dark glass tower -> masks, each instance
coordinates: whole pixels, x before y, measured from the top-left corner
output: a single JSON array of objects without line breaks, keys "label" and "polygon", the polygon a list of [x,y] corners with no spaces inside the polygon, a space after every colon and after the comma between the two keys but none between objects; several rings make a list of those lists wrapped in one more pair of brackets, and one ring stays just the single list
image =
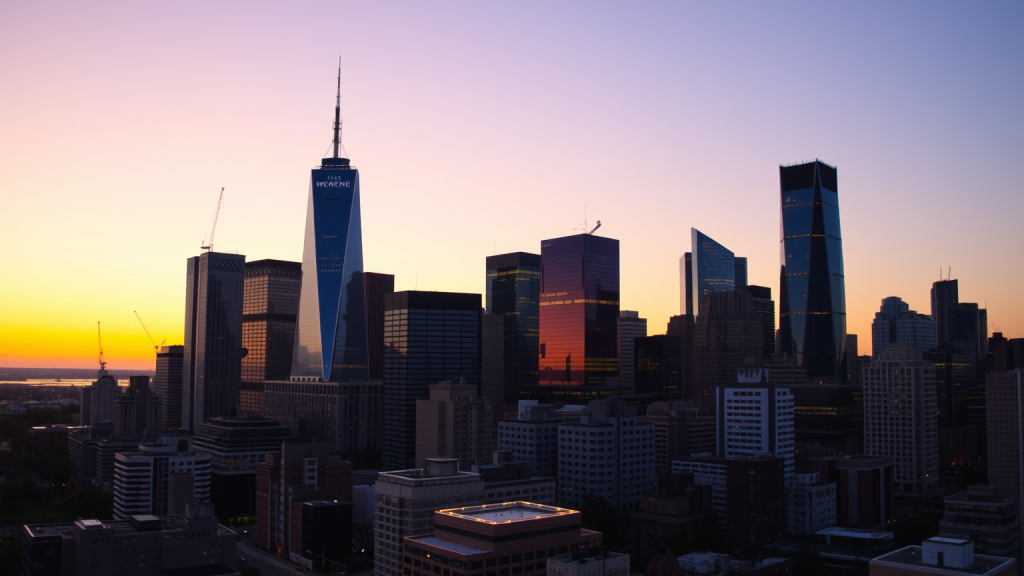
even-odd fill
[{"label": "dark glass tower", "polygon": [[771,297],[771,288],[752,285],[748,285],[745,290],[751,295],[751,300],[757,315],[761,320],[763,328],[763,358],[769,358],[775,351],[775,303]]},{"label": "dark glass tower", "polygon": [[541,256],[522,252],[491,256],[486,258],[486,311],[491,315],[503,317],[503,404],[515,404],[518,400],[518,392],[521,387],[536,385],[538,380],[538,347],[540,316],[539,308],[540,296]]},{"label": "dark glass tower", "polygon": [[161,399],[160,414],[160,425],[162,429],[176,430],[182,427],[182,393],[183,371],[184,347],[179,345],[171,346],[161,346],[157,353],[155,374],[151,387],[153,393]]},{"label": "dark glass tower", "polygon": [[340,74],[334,133],[334,153],[332,158],[324,158],[320,167],[312,170],[308,201],[302,264],[302,280],[296,336],[291,373],[292,377],[311,378],[333,381],[359,381],[368,379],[368,361],[362,251],[359,173],[344,156],[339,156],[340,142]]},{"label": "dark glass tower", "polygon": [[618,375],[617,340],[617,319],[619,315],[619,240],[585,234],[570,236],[542,241],[541,259],[539,385],[584,385],[599,382]]},{"label": "dark glass tower", "polygon": [[953,340],[951,328],[951,312],[959,304],[958,287],[958,280],[951,279],[936,281],[933,285],[931,291],[931,314],[935,324],[937,345],[953,344]]},{"label": "dark glass tower", "polygon": [[195,426],[206,422],[212,417],[236,415],[239,406],[242,345],[242,321],[245,255],[206,252],[188,260],[186,296],[185,342],[183,363],[184,367],[182,390],[182,429],[195,431]]},{"label": "dark glass tower", "polygon": [[[736,271],[740,267],[737,263],[734,253],[693,227],[691,233],[691,294],[693,314],[698,316],[707,293],[718,291],[731,291],[736,289]],[[746,261],[745,258],[741,260],[745,284]]]},{"label": "dark glass tower", "polygon": [[364,291],[366,303],[369,379],[380,380],[383,376],[384,330],[384,318],[385,302],[388,296],[394,292],[394,275],[369,272],[364,272]]},{"label": "dark glass tower", "polygon": [[655,335],[635,338],[634,365],[635,390],[636,394],[656,394],[659,399],[679,400],[683,393],[683,372],[684,368],[682,336],[674,335]]},{"label": "dark glass tower", "polygon": [[428,386],[444,381],[461,380],[476,387],[479,383],[480,363],[480,332],[481,298],[479,294],[403,291],[388,295],[385,302],[383,402],[383,446],[382,465],[384,470],[400,470],[412,468],[415,460],[416,432],[416,400],[428,398]]},{"label": "dark glass tower", "polygon": [[798,364],[807,368],[809,377],[845,377],[846,310],[845,305],[845,287],[836,168],[817,160],[811,163],[780,167],[781,199],[781,261],[779,351],[790,354]]},{"label": "dark glass tower", "polygon": [[246,352],[242,359],[241,396],[241,408],[252,416],[262,415],[264,408],[264,381],[287,379],[291,371],[301,279],[301,263],[276,260],[261,260],[246,264],[242,330],[242,342]]}]

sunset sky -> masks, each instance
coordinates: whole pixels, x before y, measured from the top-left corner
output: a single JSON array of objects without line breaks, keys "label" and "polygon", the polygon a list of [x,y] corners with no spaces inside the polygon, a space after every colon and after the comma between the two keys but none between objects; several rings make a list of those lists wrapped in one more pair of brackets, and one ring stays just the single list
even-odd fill
[{"label": "sunset sky", "polygon": [[770,286],[776,299],[779,283],[779,165],[819,158],[838,167],[850,333],[860,334],[862,354],[870,347],[870,323],[884,296],[900,296],[919,312],[930,313],[929,286],[951,265],[962,299],[989,306],[989,330],[1024,338],[1024,104],[1024,2],[1000,2],[358,2],[0,3],[0,367],[92,367],[96,361],[96,321],[103,321],[105,356],[112,369],[153,369],[153,351],[132,311],[138,310],[158,342],[183,343],[186,259],[199,253],[221,186],[226,188],[215,247],[257,259],[300,260],[310,171],[330,147],[338,57],[342,59],[343,144],[360,172],[366,270],[396,274],[396,288],[484,293],[484,257],[511,251],[539,252],[541,239],[569,235],[587,219],[621,244],[622,309],[638,310],[653,334],[663,333],[669,316],[679,313],[678,258],[688,249],[691,225],[748,259],[751,283]]}]

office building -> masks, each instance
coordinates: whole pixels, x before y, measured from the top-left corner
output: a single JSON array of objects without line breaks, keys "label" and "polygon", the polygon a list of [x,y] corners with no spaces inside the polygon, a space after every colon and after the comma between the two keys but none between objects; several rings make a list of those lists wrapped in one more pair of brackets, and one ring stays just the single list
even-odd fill
[{"label": "office building", "polygon": [[289,440],[282,443],[275,453],[266,454],[264,460],[257,464],[255,497],[256,513],[255,537],[256,545],[290,559],[293,552],[301,556],[303,550],[293,548],[294,531],[302,525],[301,508],[294,504],[326,500],[344,502],[352,502],[352,465],[345,461],[324,442]]},{"label": "office building", "polygon": [[[972,355],[977,363],[983,363],[987,353],[988,336],[987,327],[987,310],[979,307],[977,303],[966,303],[960,302],[950,312],[950,327],[953,346],[962,352]],[[979,366],[979,372],[983,371],[983,366]]]},{"label": "office building", "polygon": [[786,482],[787,502],[787,529],[789,534],[809,536],[819,531],[836,525],[837,496],[835,483],[822,480],[818,472],[800,472],[795,474]]},{"label": "office building", "polygon": [[366,305],[367,337],[368,371],[370,380],[379,380],[383,379],[384,337],[385,303],[389,294],[394,294],[394,275],[369,272],[364,272],[363,276]]},{"label": "office building", "polygon": [[1022,371],[1017,370],[1002,374],[986,373],[986,402],[987,424],[988,466],[988,483],[996,487],[999,495],[1017,499],[1024,502],[1022,480],[1024,473],[1022,453],[1021,424],[1021,415],[1024,410],[1024,394],[1022,394]]},{"label": "office building", "polygon": [[700,539],[702,533],[715,530],[717,514],[711,507],[711,487],[696,484],[692,474],[664,472],[659,472],[656,492],[642,496],[636,509],[629,513],[630,531],[634,554],[646,564],[652,556],[664,550],[665,545],[691,547],[695,539]]},{"label": "office building", "polygon": [[770,454],[784,460],[784,475],[787,480],[794,475],[794,415],[793,398],[789,389],[767,383],[767,371],[763,368],[741,371],[737,383],[718,387],[716,394],[716,412],[718,416],[717,435],[717,455],[728,458],[744,455]]},{"label": "office building", "polygon": [[109,489],[114,479],[115,457],[117,453],[138,449],[139,442],[113,442],[113,422],[107,422],[95,426],[79,428],[70,432],[68,438],[68,455],[71,474],[80,481]]},{"label": "office building", "polygon": [[160,432],[160,415],[161,401],[159,397],[150,393],[148,376],[130,376],[128,388],[115,396],[114,409],[114,440],[121,442],[141,442],[147,435],[154,439]]},{"label": "office building", "polygon": [[339,562],[352,554],[353,514],[353,506],[351,502],[335,500],[317,499],[292,500],[291,505],[292,524],[289,559],[305,569],[323,574],[336,573],[344,567]]},{"label": "office building", "polygon": [[120,520],[80,519],[72,523],[45,525],[26,525],[21,528],[22,570],[27,576],[61,575],[93,575],[128,576],[158,574],[188,574],[223,575],[237,574],[236,533],[225,526],[219,525],[208,504],[191,501],[183,515],[159,517],[145,513]]},{"label": "office building", "polygon": [[473,467],[473,471],[479,473],[484,483],[485,497],[484,502],[488,504],[524,500],[540,504],[554,505],[556,501],[556,478],[552,476],[538,476],[533,474],[533,466],[528,462],[516,462],[509,451],[494,451],[492,463]]},{"label": "office building", "polygon": [[594,384],[618,376],[618,355],[617,320],[619,316],[619,240],[585,234],[542,240],[541,258],[542,262],[539,335],[539,384],[544,385],[576,386]]},{"label": "office building", "polygon": [[502,318],[502,346],[501,355],[503,398],[495,401],[499,404],[514,404],[519,400],[518,391],[521,387],[537,385],[538,377],[538,351],[540,326],[541,256],[521,252],[486,257],[486,311],[490,315]]},{"label": "office building", "polygon": [[403,574],[403,550],[408,537],[432,534],[434,527],[435,512],[439,510],[481,505],[486,497],[480,474],[458,471],[458,461],[454,459],[436,458],[427,460],[425,468],[381,472],[375,484],[376,506],[374,517],[374,532],[375,544],[374,571],[377,576],[398,576]]},{"label": "office building", "polygon": [[638,420],[635,408],[618,401],[589,401],[587,414],[583,415],[578,423],[564,423],[559,425],[558,454],[558,472],[559,502],[580,507],[586,496],[591,494],[602,498],[612,505],[618,513],[623,514],[634,508],[641,495],[654,488],[654,426]]},{"label": "office building", "polygon": [[793,357],[798,365],[806,367],[810,377],[842,377],[846,372],[845,346],[847,333],[844,271],[836,168],[817,160],[809,163],[780,167],[782,239],[781,247],[779,351]]},{"label": "office building", "polygon": [[546,575],[551,576],[587,576],[597,574],[605,576],[628,576],[630,572],[630,555],[610,551],[604,547],[594,545],[575,552],[568,556],[548,559]]},{"label": "office building", "polygon": [[305,435],[325,440],[333,449],[349,452],[380,449],[382,441],[382,383],[378,381],[335,382],[315,381],[308,382],[294,379],[283,381],[269,381],[265,383],[265,411],[268,418],[277,421],[290,428],[293,435],[300,436]]},{"label": "office building", "polygon": [[666,336],[676,336],[680,338],[682,367],[681,378],[681,398],[685,400],[694,400],[700,395],[699,387],[697,386],[699,375],[696,371],[694,351],[694,340],[695,320],[692,315],[678,315],[670,317],[666,331]]},{"label": "office building", "polygon": [[411,469],[415,464],[416,436],[416,400],[428,399],[428,386],[445,381],[460,381],[476,388],[480,381],[480,296],[475,294],[405,291],[391,294],[386,302],[384,378],[382,393],[383,413],[383,468],[389,470]]},{"label": "office building", "polygon": [[[698,230],[691,228],[691,251],[680,260],[681,265],[690,269],[681,271],[681,278],[689,280],[689,286],[680,291],[686,294],[686,308],[681,308],[681,312],[699,317],[704,303],[705,295],[710,292],[725,291],[733,291],[746,286],[746,258],[735,258],[734,253]],[[737,274],[741,276],[739,285],[737,281]]]},{"label": "office building", "polygon": [[734,260],[734,268],[735,290],[741,290],[748,287],[747,258],[743,257],[736,257]]},{"label": "office building", "polygon": [[712,508],[718,513],[718,530],[724,534],[729,547],[749,553],[755,552],[763,546],[781,541],[786,531],[784,460],[770,455],[748,455],[733,458],[699,457],[690,456],[673,462],[673,473],[688,473],[693,475],[695,483],[711,487]]},{"label": "office building", "polygon": [[1024,370],[1024,338],[1006,339],[1001,332],[994,332],[988,340],[988,347],[991,361],[987,363],[986,371],[1000,373],[1012,370]]},{"label": "office building", "polygon": [[[180,512],[183,506],[193,498],[206,503],[210,498],[211,455],[191,450],[189,437],[166,435],[151,443],[141,443],[136,450],[116,453],[113,487],[114,519],[127,519],[134,515],[145,514],[163,516]],[[184,493],[177,489],[185,486]]]},{"label": "office building", "polygon": [[936,326],[936,340],[939,345],[954,343],[954,335],[952,327],[951,312],[959,304],[958,280],[952,279],[936,281],[933,285],[931,291],[931,314]]},{"label": "office building", "polygon": [[1018,508],[1015,499],[997,494],[996,488],[992,486],[971,485],[965,491],[945,497],[945,517],[939,522],[940,536],[947,538],[969,539],[973,541],[977,552],[988,555],[1013,558],[1020,562],[1021,542],[1021,525]]},{"label": "office building", "polygon": [[[525,576],[542,576],[548,572],[550,563],[557,557],[577,552],[581,549],[600,544],[602,535],[582,528],[580,512],[524,501],[519,501],[435,511],[432,520],[432,530],[419,534],[406,536],[400,543],[404,548],[398,559],[413,576],[424,576],[449,570],[452,575],[483,574],[487,571],[502,572],[506,570]],[[610,564],[608,575],[625,576],[628,572],[628,555],[626,559],[626,573],[616,564]],[[569,570],[565,576],[578,574]]]},{"label": "office building", "polygon": [[858,335],[854,334],[847,334],[846,344],[847,358],[847,383],[858,386],[861,385],[860,378],[860,368],[858,360],[859,356],[858,346],[859,342]]},{"label": "office building", "polygon": [[876,456],[889,456],[895,458],[894,481],[896,493],[911,496],[929,495],[938,489],[938,426],[934,368],[918,354],[895,343],[876,356],[864,369],[863,382],[865,453]]},{"label": "office building", "polygon": [[[654,432],[654,469],[657,474],[668,473],[671,469],[671,462],[688,454],[686,447],[685,423],[682,415],[669,407],[675,404],[686,404],[680,401],[657,402],[650,404],[645,415],[639,417],[638,421],[652,425]],[[713,429],[710,437],[715,438]],[[711,449],[714,449],[713,443]]]},{"label": "office building", "polygon": [[893,503],[894,462],[891,457],[861,455],[828,456],[817,463],[821,480],[836,483],[836,518],[838,526],[860,528],[872,528],[883,527],[895,518]]},{"label": "office building", "polygon": [[[863,392],[861,386],[823,383],[788,384],[793,397],[795,453],[796,466],[814,466],[817,460],[824,457],[862,453],[864,436],[863,419]],[[768,382],[772,381],[772,370],[770,366]]]},{"label": "office building", "polygon": [[771,287],[748,285],[745,290],[751,295],[751,300],[756,314],[761,321],[763,332],[762,340],[763,344],[762,358],[769,358],[775,353],[776,343],[776,318],[775,303],[771,297]]},{"label": "office building", "polygon": [[633,348],[634,357],[631,363],[634,381],[634,389],[637,394],[652,394],[661,399],[670,400],[682,399],[684,363],[682,348],[682,340],[681,336],[655,335],[635,338]]},{"label": "office building", "polygon": [[955,576],[959,574],[977,576],[1006,576],[1018,574],[1018,562],[1012,558],[975,554],[973,541],[966,539],[932,537],[922,542],[922,546],[908,546],[872,559],[869,564],[869,576]]},{"label": "office building", "polygon": [[510,452],[515,461],[527,462],[531,464],[535,473],[541,476],[555,476],[558,471],[558,427],[565,419],[556,413],[555,405],[540,405],[535,401],[521,400],[518,420],[502,420],[498,422],[498,450]]},{"label": "office building", "polygon": [[697,317],[693,347],[699,388],[695,399],[711,403],[717,388],[735,383],[737,371],[746,367],[754,367],[762,365],[763,337],[763,326],[754,309],[749,292],[720,291],[705,293],[702,311]]},{"label": "office building", "polygon": [[892,296],[883,299],[880,310],[876,312],[872,327],[872,352],[876,355],[883,351],[891,344],[899,343],[918,353],[924,353],[936,347],[935,326],[934,320],[929,316],[921,314],[909,309],[909,305],[899,298]]},{"label": "office building", "polygon": [[978,382],[977,363],[973,354],[963,352],[952,345],[946,344],[927,351],[925,357],[935,370],[938,417],[938,426],[943,427],[958,427],[967,423],[969,410],[968,399],[972,385]]},{"label": "office building", "polygon": [[161,399],[159,423],[161,430],[177,430],[181,428],[182,408],[182,399],[184,346],[161,346],[157,352],[155,374],[150,386],[151,393]]},{"label": "office building", "polygon": [[245,263],[244,296],[242,323],[242,345],[246,351],[241,362],[241,384],[240,403],[241,409],[251,416],[260,416],[264,414],[263,381],[287,379],[290,375],[295,338],[295,331],[302,272],[300,263],[268,259]]},{"label": "office building", "polygon": [[240,396],[242,341],[242,323],[245,255],[210,252],[187,260],[185,338],[183,362],[182,407],[182,429],[189,430],[213,417],[236,415],[239,408]]},{"label": "office building", "polygon": [[618,340],[617,353],[619,369],[619,378],[621,383],[627,386],[635,386],[634,371],[634,339],[647,336],[647,318],[639,318],[639,312],[622,310],[617,321],[617,336]]},{"label": "office building", "polygon": [[454,458],[459,460],[459,470],[470,470],[473,466],[489,464],[492,458],[492,402],[480,398],[476,387],[459,381],[434,384],[429,387],[429,398],[416,400],[416,462],[420,468],[424,467],[427,458]]},{"label": "office building", "polygon": [[97,380],[87,387],[83,387],[81,391],[80,417],[82,426],[92,426],[104,422],[112,422],[114,417],[114,406],[115,398],[119,391],[117,380],[113,376],[109,375],[105,369],[100,369]]},{"label": "office building", "polygon": [[984,467],[982,448],[983,434],[984,430],[977,425],[945,426],[940,425],[938,429],[939,433],[939,454],[940,472],[944,473],[951,468],[969,466],[980,468]]},{"label": "office building", "polygon": [[486,313],[481,316],[481,357],[480,382],[481,396],[490,401],[499,409],[505,405],[504,340],[504,328],[505,318]]}]

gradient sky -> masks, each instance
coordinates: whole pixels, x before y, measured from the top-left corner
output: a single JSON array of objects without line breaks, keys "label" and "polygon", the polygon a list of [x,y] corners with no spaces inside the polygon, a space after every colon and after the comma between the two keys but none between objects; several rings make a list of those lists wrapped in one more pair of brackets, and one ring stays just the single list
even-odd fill
[{"label": "gradient sky", "polygon": [[622,308],[641,311],[652,334],[663,333],[668,317],[679,312],[678,259],[688,248],[691,225],[749,259],[750,282],[779,289],[779,164],[819,158],[838,167],[850,332],[861,334],[862,354],[870,345],[870,323],[884,296],[900,296],[919,312],[929,313],[929,285],[950,265],[963,299],[989,305],[989,328],[1024,337],[1024,231],[1024,105],[1024,2],[704,2],[268,3],[248,2],[102,3],[0,2],[0,366],[85,367],[95,365],[97,319],[103,321],[106,358],[112,368],[152,369],[152,350],[132,311],[138,310],[158,341],[183,342],[186,258],[200,253],[220,187],[227,187],[216,235],[216,250],[242,252],[247,258],[300,260],[309,171],[330,147],[338,56],[342,57],[344,145],[361,174],[366,269],[396,274],[396,289],[484,292],[484,256],[518,250],[538,252],[541,239],[571,234],[585,219],[602,221],[601,234],[621,240]]}]

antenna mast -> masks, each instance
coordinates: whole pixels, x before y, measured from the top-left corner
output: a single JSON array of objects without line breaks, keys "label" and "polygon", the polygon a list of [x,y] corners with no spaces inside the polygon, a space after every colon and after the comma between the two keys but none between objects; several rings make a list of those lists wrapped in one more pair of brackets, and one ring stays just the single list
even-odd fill
[{"label": "antenna mast", "polygon": [[333,158],[339,158],[339,151],[341,131],[340,104],[340,83],[341,59],[339,56],[338,83],[334,128],[333,151]]}]

